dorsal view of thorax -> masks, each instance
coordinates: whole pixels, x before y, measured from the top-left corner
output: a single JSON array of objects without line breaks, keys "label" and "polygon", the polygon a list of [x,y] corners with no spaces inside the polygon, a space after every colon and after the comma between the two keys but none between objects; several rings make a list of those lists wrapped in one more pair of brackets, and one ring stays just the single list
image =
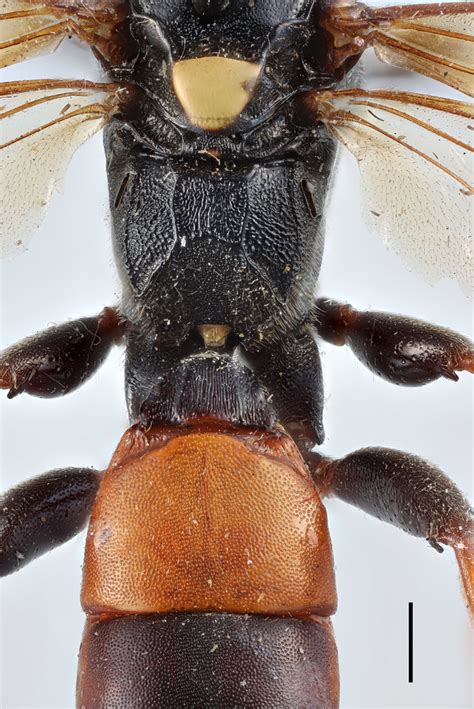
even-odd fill
[{"label": "dorsal view of thorax", "polygon": [[295,102],[302,91],[332,83],[318,68],[319,51],[323,52],[325,36],[316,19],[321,3],[308,0],[219,0],[211,2],[196,0],[133,0],[131,26],[138,48],[130,66],[120,70],[136,87],[132,111],[113,120],[105,133],[115,251],[124,286],[127,316],[142,323],[169,344],[183,340],[194,327],[207,323],[227,325],[244,340],[264,339],[301,322],[310,308],[323,252],[322,218],[334,156],[334,144],[322,128],[307,127]]},{"label": "dorsal view of thorax", "polygon": [[86,612],[94,616],[103,613],[166,613],[176,611],[215,611],[285,615],[293,614],[327,616],[335,611],[336,598],[332,555],[324,507],[295,445],[286,434],[225,426],[202,422],[187,428],[159,427],[146,433],[134,427],[124,436],[105,475],[93,509],[87,540],[82,600]]}]

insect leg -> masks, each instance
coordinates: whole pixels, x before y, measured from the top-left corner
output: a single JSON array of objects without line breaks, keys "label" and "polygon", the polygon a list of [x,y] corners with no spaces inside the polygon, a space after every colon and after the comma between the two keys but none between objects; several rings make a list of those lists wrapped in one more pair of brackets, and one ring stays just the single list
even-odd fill
[{"label": "insect leg", "polygon": [[107,307],[97,316],[77,320],[49,328],[10,347],[0,354],[0,388],[8,389],[9,399],[24,392],[41,397],[52,397],[64,395],[72,391],[93,375],[106,358],[113,344],[119,342],[124,332],[124,325],[116,310]]},{"label": "insect leg", "polygon": [[100,474],[90,469],[74,468],[67,468],[50,472],[22,483],[0,496],[0,576],[4,576],[16,571],[39,556],[72,538],[85,526],[100,483]]},{"label": "insect leg", "polygon": [[336,709],[339,705],[337,652],[330,622],[327,618],[311,619],[232,613],[182,613],[161,614],[128,614],[121,617],[91,616],[87,622],[80,650],[77,690],[77,706],[87,709],[166,707],[317,707],[327,709]]},{"label": "insect leg", "polygon": [[443,551],[442,545],[452,546],[457,558],[466,595],[470,609],[474,614],[474,513],[467,500],[453,482],[435,466],[419,457],[395,450],[384,448],[366,448],[354,452],[337,461],[315,456],[312,467],[315,481],[322,492],[335,496],[359,508],[382,521],[388,522],[415,536],[425,538],[439,552]]},{"label": "insect leg", "polygon": [[314,313],[314,323],[320,336],[328,342],[338,345],[347,344],[361,361],[374,373],[395,384],[409,386],[423,385],[442,377],[457,381],[458,377],[455,371],[464,371],[474,372],[474,349],[472,343],[466,338],[450,330],[407,317],[381,312],[363,312],[353,309],[350,305],[324,299],[318,299]]}]

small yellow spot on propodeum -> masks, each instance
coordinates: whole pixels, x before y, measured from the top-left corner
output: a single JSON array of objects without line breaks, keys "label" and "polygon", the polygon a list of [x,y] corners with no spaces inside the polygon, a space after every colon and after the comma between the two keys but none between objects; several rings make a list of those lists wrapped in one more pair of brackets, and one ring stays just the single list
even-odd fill
[{"label": "small yellow spot on propodeum", "polygon": [[260,66],[255,63],[215,56],[178,61],[173,68],[173,84],[176,94],[190,121],[195,125],[205,130],[221,130],[230,127],[250,101],[254,87],[260,72]]},{"label": "small yellow spot on propodeum", "polygon": [[217,325],[205,324],[197,327],[199,333],[203,339],[206,347],[224,347],[227,339],[231,331],[230,327],[226,325]]}]

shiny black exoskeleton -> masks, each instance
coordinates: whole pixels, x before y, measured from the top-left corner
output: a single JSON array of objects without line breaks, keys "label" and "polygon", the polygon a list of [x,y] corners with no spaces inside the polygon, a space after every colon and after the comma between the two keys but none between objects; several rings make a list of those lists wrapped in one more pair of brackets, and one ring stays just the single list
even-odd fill
[{"label": "shiny black exoskeleton", "polygon": [[[321,391],[317,346],[304,324],[311,308],[323,252],[323,217],[335,152],[334,143],[324,128],[304,127],[295,98],[304,90],[334,83],[317,64],[318,52],[324,52],[324,35],[316,20],[321,3],[295,1],[153,2],[139,0],[132,3],[131,31],[137,42],[137,52],[127,70],[127,79],[139,87],[133,115],[113,120],[105,135],[116,256],[125,287],[123,312],[133,325],[127,361],[130,406],[137,415],[150,390],[151,380],[143,381],[144,360],[153,361],[151,379],[168,374],[165,361],[194,337],[198,326],[208,323],[230,327],[232,348],[240,343],[249,358],[265,362],[265,383],[269,392],[281,400],[282,378],[291,392],[292,412],[278,411],[285,424],[304,421],[312,442],[323,440],[320,409]],[[186,60],[216,55],[257,64],[260,72],[248,104],[231,125],[215,132],[192,126],[172,87],[173,65]],[[272,355],[264,353],[271,344]]]}]

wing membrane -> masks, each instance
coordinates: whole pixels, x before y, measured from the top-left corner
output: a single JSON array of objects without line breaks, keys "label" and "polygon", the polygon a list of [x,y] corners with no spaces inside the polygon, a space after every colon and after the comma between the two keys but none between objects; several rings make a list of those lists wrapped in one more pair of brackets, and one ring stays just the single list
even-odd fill
[{"label": "wing membrane", "polygon": [[27,2],[18,2],[7,0],[0,4],[0,67],[4,67],[17,62],[45,53],[53,52],[60,43],[67,32],[67,23],[45,12],[40,12],[31,8],[31,4]]},{"label": "wing membrane", "polygon": [[362,178],[362,192],[366,219],[370,227],[379,233],[410,267],[414,268],[432,283],[446,276],[456,280],[467,294],[473,290],[472,244],[473,154],[472,144],[474,109],[467,103],[413,94],[384,91],[354,90],[314,93],[310,99],[319,117],[358,160]]},{"label": "wing membrane", "polygon": [[373,9],[358,3],[348,7],[331,8],[325,26],[334,36],[338,48],[333,58],[340,65],[349,55],[360,54],[367,46],[373,46],[380,60],[421,73],[451,86],[470,96],[474,96],[474,2],[446,3],[411,5]]},{"label": "wing membrane", "polygon": [[0,192],[2,204],[2,212],[0,222],[0,254],[5,257],[26,246],[29,238],[42,219],[56,183],[62,178],[75,150],[86,140],[99,130],[113,113],[118,105],[120,89],[116,85],[81,82],[39,80],[0,85]]},{"label": "wing membrane", "polygon": [[107,59],[116,49],[113,39],[115,30],[126,14],[126,3],[122,0],[113,0],[109,2],[102,0],[0,0],[0,68],[42,54],[53,52],[66,36],[74,35],[87,42]]}]

